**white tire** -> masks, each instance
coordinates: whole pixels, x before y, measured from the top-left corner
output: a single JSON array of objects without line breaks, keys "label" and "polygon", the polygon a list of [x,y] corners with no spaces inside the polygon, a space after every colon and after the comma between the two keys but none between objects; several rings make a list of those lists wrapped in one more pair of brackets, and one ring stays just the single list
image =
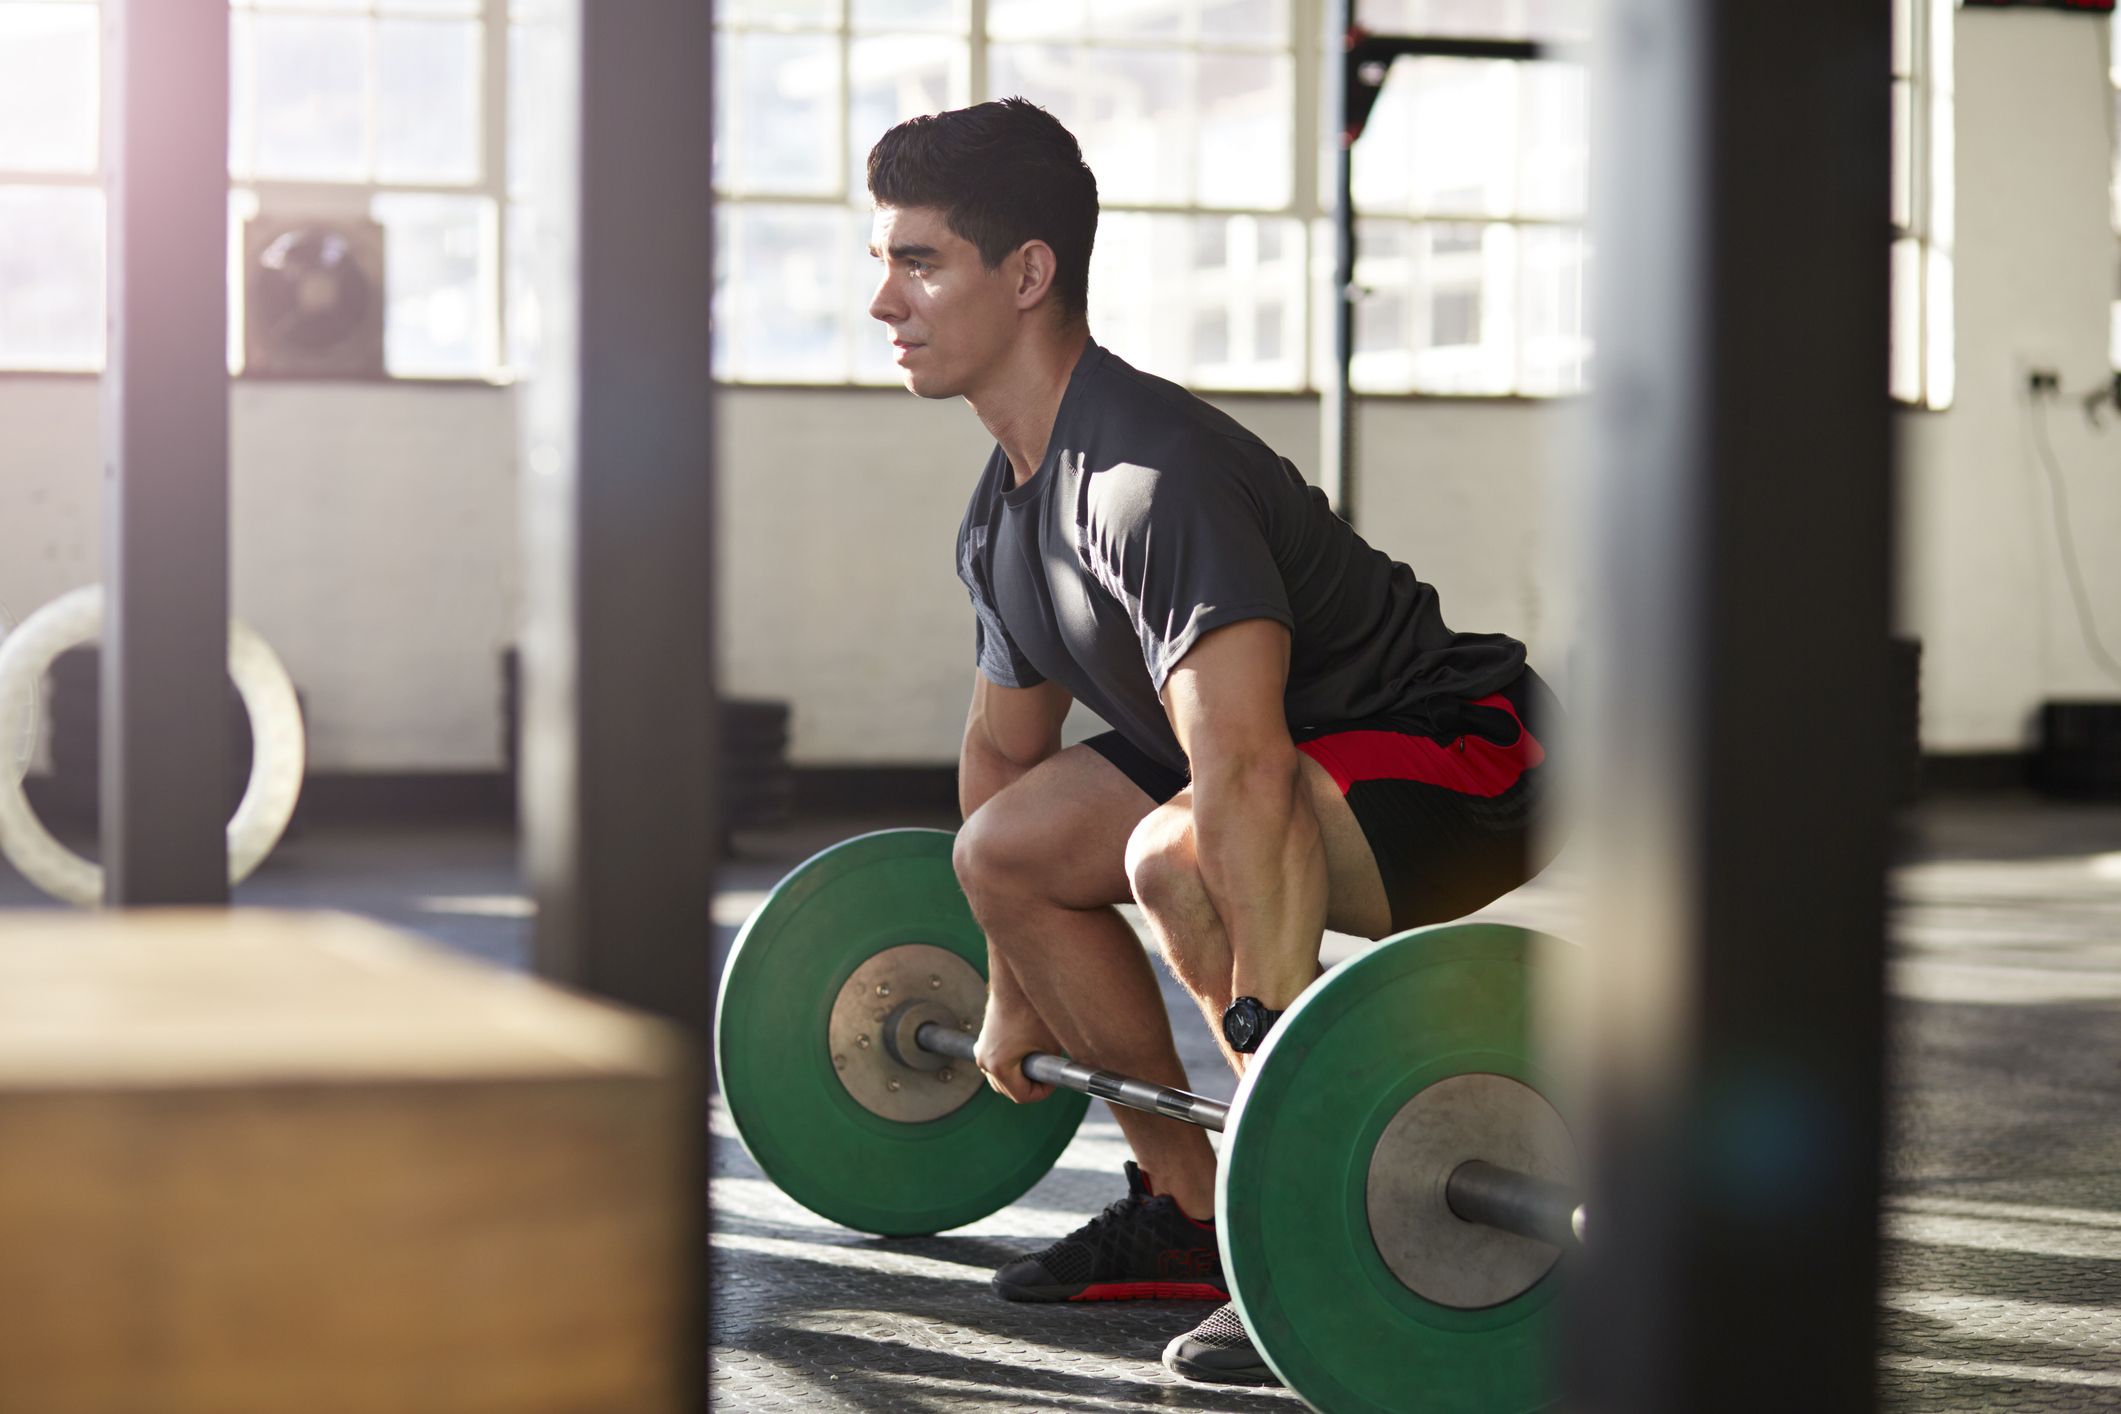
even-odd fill
[{"label": "white tire", "polygon": [[[263,639],[240,621],[231,620],[229,670],[249,717],[254,746],[251,777],[227,832],[230,884],[240,883],[251,874],[278,843],[293,814],[306,770],[306,744],[294,688],[286,670]],[[44,675],[63,652],[99,639],[103,618],[103,589],[89,586],[67,593],[32,614],[0,643],[0,743],[14,740],[23,703],[37,701]],[[104,896],[104,870],[61,844],[35,815],[17,774],[0,769],[0,849],[26,878],[55,898],[83,907],[100,906]]]}]

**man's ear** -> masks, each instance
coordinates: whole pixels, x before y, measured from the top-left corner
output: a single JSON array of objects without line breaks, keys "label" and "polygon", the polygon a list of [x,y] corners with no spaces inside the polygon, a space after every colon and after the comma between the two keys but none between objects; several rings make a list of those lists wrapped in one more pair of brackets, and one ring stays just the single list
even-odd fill
[{"label": "man's ear", "polygon": [[1018,248],[1018,277],[1016,289],[1016,305],[1021,310],[1032,309],[1053,294],[1057,268],[1057,259],[1051,247],[1043,240],[1031,240]]}]

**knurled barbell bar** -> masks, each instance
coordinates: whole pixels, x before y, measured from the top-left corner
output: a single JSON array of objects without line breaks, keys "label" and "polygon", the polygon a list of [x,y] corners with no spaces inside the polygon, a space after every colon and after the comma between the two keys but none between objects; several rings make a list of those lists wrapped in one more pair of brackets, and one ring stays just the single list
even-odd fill
[{"label": "knurled barbell bar", "polygon": [[1574,1099],[1535,1045],[1534,998],[1548,982],[1566,986],[1579,952],[1561,940],[1520,928],[1462,924],[1401,934],[1332,969],[1290,1008],[1251,1061],[1230,1105],[1041,1054],[1027,1060],[1025,1073],[1058,1089],[1041,1104],[1015,1105],[988,1090],[971,1058],[985,996],[986,943],[955,881],[948,831],[894,830],[852,839],[807,861],[776,886],[740,932],[723,977],[716,1021],[721,1088],[741,1138],[766,1175],[798,1202],[843,1225],[886,1235],[926,1234],[969,1223],[1007,1206],[1044,1176],[1069,1142],[1091,1096],[1222,1131],[1216,1207],[1224,1275],[1256,1345],[1281,1378],[1319,1410],[1531,1411],[1551,1405],[1546,1357],[1553,1303],[1582,1233],[1581,1174],[1566,1118]]},{"label": "knurled barbell bar", "polygon": [[[1583,1239],[1586,1211],[1576,1192],[1564,1185],[1475,1158],[1459,1161],[1442,1180],[1445,1202],[1461,1220],[1493,1227],[1560,1248],[1578,1247]],[[1225,1131],[1230,1107],[1209,1097],[1077,1063],[1065,1056],[1031,1051],[1020,1064],[1028,1079],[1217,1132]],[[933,1003],[903,1003],[883,1024],[885,1050],[895,1062],[913,1069],[930,1070],[924,1056],[975,1062],[976,1038],[960,1029],[954,1019],[940,1020],[921,1015]],[[909,1049],[904,1033],[911,1030]]]}]

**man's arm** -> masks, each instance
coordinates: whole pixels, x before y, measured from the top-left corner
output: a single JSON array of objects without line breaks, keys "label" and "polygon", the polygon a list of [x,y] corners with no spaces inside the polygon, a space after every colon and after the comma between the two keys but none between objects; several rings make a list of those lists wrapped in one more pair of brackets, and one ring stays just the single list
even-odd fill
[{"label": "man's arm", "polygon": [[[978,672],[960,754],[959,793],[961,812],[967,821],[987,801],[1060,749],[1061,728],[1073,698],[1050,679],[1034,688],[1005,688]],[[1028,1080],[1017,1067],[1027,1049],[1056,1051],[1062,1048],[1030,1002],[998,948],[988,947],[990,996],[982,1026],[980,1066],[1004,1092],[1021,1103],[1043,1099],[1053,1087]]]},{"label": "man's arm", "polygon": [[962,816],[967,819],[993,796],[1059,750],[1062,724],[1073,701],[1069,692],[1050,680],[1030,688],[1004,688],[976,671],[972,700],[961,748],[959,768],[959,797]]},{"label": "man's arm", "polygon": [[1290,654],[1290,631],[1276,620],[1252,618],[1212,631],[1197,642],[1168,675],[1161,699],[1192,768],[1192,810],[1196,855],[1204,887],[1224,926],[1233,959],[1232,996],[1254,996],[1271,1009],[1287,1008],[1313,979],[1327,911],[1327,865],[1321,830],[1302,788],[1301,759],[1287,728],[1283,704]]}]

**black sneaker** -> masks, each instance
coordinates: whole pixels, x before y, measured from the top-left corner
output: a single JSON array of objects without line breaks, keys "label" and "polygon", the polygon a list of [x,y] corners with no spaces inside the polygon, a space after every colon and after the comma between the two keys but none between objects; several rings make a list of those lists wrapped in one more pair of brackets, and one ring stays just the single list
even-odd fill
[{"label": "black sneaker", "polygon": [[1162,1360],[1167,1369],[1187,1380],[1223,1384],[1257,1386],[1277,1386],[1282,1384],[1251,1342],[1233,1302],[1218,1306],[1194,1331],[1175,1337],[1164,1350]]},{"label": "black sneaker", "polygon": [[1121,1300],[1227,1300],[1214,1227],[1187,1217],[1170,1196],[1155,1194],[1146,1177],[1131,1160],[1124,1165],[1130,1191],[1082,1227],[1043,1250],[1002,1266],[993,1277],[995,1291],[1006,1300],[1041,1302]]}]

